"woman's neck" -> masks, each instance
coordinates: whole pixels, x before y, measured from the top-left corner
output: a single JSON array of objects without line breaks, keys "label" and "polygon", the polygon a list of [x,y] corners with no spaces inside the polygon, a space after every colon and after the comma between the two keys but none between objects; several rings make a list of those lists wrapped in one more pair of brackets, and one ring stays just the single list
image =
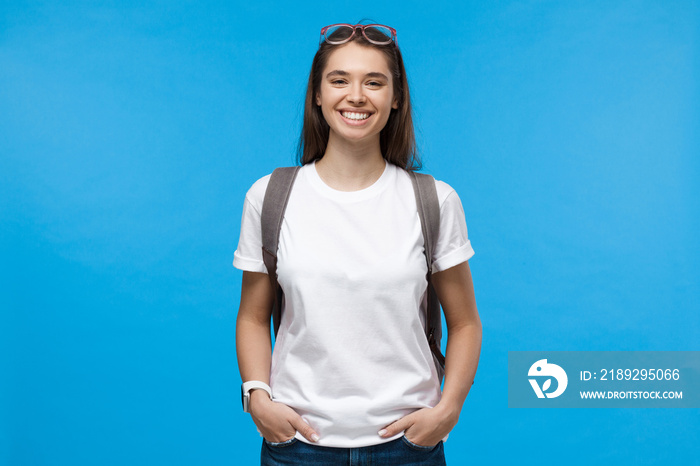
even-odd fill
[{"label": "woman's neck", "polygon": [[381,153],[378,139],[368,144],[338,144],[331,136],[326,149],[323,158],[316,162],[316,170],[323,181],[332,188],[341,191],[356,191],[369,187],[380,178],[385,168],[386,163]]}]

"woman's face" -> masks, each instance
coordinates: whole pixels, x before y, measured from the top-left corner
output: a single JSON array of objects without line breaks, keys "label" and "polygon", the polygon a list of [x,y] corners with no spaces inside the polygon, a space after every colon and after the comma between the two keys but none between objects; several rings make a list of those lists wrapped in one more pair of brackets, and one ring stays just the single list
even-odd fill
[{"label": "woman's face", "polygon": [[320,89],[316,96],[316,104],[320,106],[324,117],[330,128],[329,138],[339,138],[349,143],[370,141],[375,137],[378,144],[380,132],[387,123],[391,110],[399,107],[394,97],[394,90],[390,71],[385,57],[382,52],[370,47],[364,47],[351,42],[337,48],[329,57],[327,64],[322,74]]}]

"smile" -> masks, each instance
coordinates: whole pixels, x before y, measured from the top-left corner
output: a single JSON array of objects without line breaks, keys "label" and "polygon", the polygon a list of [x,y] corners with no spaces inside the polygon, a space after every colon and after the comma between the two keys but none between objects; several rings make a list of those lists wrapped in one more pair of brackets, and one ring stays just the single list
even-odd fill
[{"label": "smile", "polygon": [[364,120],[368,118],[369,118],[370,114],[368,113],[363,113],[351,112],[341,111],[341,115],[346,118],[348,119],[355,120]]}]

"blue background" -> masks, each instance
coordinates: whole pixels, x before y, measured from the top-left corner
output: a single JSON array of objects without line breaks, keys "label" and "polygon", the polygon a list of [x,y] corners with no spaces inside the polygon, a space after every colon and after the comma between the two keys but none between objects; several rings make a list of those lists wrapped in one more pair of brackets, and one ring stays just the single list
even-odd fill
[{"label": "blue background", "polygon": [[507,409],[507,350],[700,350],[700,246],[696,236],[700,229],[700,80],[700,5],[692,1],[601,1],[385,2],[35,2],[0,2],[0,306],[0,465],[190,465],[257,464],[260,440],[250,419],[241,412],[234,337],[241,273],[231,267],[245,192],[254,181],[278,166],[293,164],[307,76],[322,25],[368,19],[394,26],[406,61],[425,170],[452,185],[462,198],[476,255],[470,262],[484,331],[482,353],[476,381],[446,448],[449,464],[659,464],[700,464],[698,409]]}]

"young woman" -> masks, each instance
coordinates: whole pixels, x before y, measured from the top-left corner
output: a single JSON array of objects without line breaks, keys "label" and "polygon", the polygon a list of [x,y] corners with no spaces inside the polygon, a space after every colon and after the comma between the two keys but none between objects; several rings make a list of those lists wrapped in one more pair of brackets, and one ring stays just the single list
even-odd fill
[{"label": "young woman", "polygon": [[313,60],[308,83],[300,148],[301,164],[286,207],[279,240],[277,275],[284,294],[283,313],[273,352],[271,348],[270,320],[274,294],[262,257],[260,212],[270,175],[259,179],[246,194],[240,239],[233,264],[244,271],[236,334],[238,359],[248,409],[263,439],[261,464],[398,464],[445,465],[443,441],[455,425],[476,373],[481,344],[481,324],[476,307],[468,261],[473,254],[459,197],[446,183],[435,181],[440,208],[440,232],[433,255],[432,280],[443,308],[448,332],[443,390],[425,335],[426,262],[420,221],[409,171],[420,167],[416,151],[407,78],[395,30],[385,25],[332,25],[322,29],[320,46]]}]

